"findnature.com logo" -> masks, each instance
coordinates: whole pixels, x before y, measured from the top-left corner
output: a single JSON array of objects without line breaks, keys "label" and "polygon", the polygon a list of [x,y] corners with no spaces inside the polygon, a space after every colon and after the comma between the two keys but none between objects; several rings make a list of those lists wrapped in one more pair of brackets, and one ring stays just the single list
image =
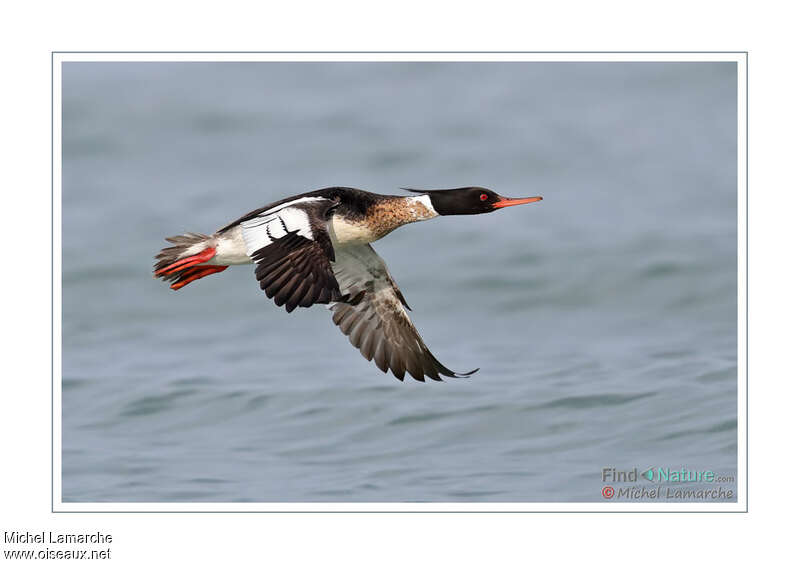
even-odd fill
[{"label": "findnature.com logo", "polygon": [[[719,486],[707,489],[708,483],[735,483],[735,476],[724,476],[716,474],[712,470],[677,469],[666,467],[651,467],[641,471],[637,468],[626,470],[619,470],[613,467],[602,468],[602,479],[605,484],[600,493],[604,499],[622,499],[637,500],[648,499],[717,500],[731,500],[735,498],[735,490]],[[640,483],[640,485],[633,484],[614,486],[608,483]],[[680,485],[695,485],[684,489],[676,488]],[[654,482],[653,486],[647,485]]]}]

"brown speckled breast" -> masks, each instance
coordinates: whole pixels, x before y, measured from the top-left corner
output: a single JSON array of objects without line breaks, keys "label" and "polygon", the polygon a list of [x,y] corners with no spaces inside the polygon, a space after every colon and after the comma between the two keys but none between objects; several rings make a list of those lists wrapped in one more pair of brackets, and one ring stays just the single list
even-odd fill
[{"label": "brown speckled breast", "polygon": [[378,240],[397,228],[405,224],[429,219],[439,215],[417,197],[398,197],[381,201],[371,206],[367,214],[362,217],[356,217],[340,215],[335,211],[329,228],[335,246],[363,244]]}]

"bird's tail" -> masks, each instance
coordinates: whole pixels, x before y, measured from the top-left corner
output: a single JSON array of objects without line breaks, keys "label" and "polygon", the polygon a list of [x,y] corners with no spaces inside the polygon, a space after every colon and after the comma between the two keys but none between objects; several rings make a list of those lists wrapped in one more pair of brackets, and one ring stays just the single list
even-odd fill
[{"label": "bird's tail", "polygon": [[155,256],[154,277],[159,278],[171,283],[170,287],[175,291],[198,279],[225,270],[228,266],[208,264],[216,254],[216,243],[213,236],[193,233],[188,233],[167,238],[165,240],[175,245],[163,249]]}]

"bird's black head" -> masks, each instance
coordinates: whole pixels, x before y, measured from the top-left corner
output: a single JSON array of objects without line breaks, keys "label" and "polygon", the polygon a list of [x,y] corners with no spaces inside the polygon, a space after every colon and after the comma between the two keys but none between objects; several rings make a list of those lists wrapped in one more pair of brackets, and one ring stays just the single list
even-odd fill
[{"label": "bird's black head", "polygon": [[500,208],[543,200],[541,196],[526,198],[507,198],[499,195],[491,190],[480,187],[465,187],[463,188],[435,190],[411,189],[405,189],[413,192],[428,195],[436,212],[441,215],[455,215],[478,214],[492,212]]}]

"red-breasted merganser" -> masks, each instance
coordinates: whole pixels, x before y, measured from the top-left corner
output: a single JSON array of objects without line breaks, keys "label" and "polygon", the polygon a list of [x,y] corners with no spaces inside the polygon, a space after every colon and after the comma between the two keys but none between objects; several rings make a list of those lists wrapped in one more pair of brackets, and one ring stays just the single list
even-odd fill
[{"label": "red-breasted merganser", "polygon": [[539,201],[543,197],[505,198],[486,188],[471,187],[443,190],[408,190],[419,195],[409,197],[384,195],[343,187],[331,187],[293,196],[254,210],[210,235],[191,233],[167,238],[174,246],[163,249],[156,257],[154,275],[172,283],[170,288],[177,290],[198,279],[224,270],[230,265],[256,263],[255,275],[266,295],[289,312],[298,307],[326,304],[333,313],[333,321],[367,360],[373,360],[384,373],[390,370],[401,381],[407,371],[417,381],[424,381],[424,375],[441,382],[441,376],[462,377],[476,372],[457,373],[447,368],[434,357],[413,325],[404,308],[410,308],[382,260],[370,245],[402,225],[441,216],[488,213],[501,208]]}]

